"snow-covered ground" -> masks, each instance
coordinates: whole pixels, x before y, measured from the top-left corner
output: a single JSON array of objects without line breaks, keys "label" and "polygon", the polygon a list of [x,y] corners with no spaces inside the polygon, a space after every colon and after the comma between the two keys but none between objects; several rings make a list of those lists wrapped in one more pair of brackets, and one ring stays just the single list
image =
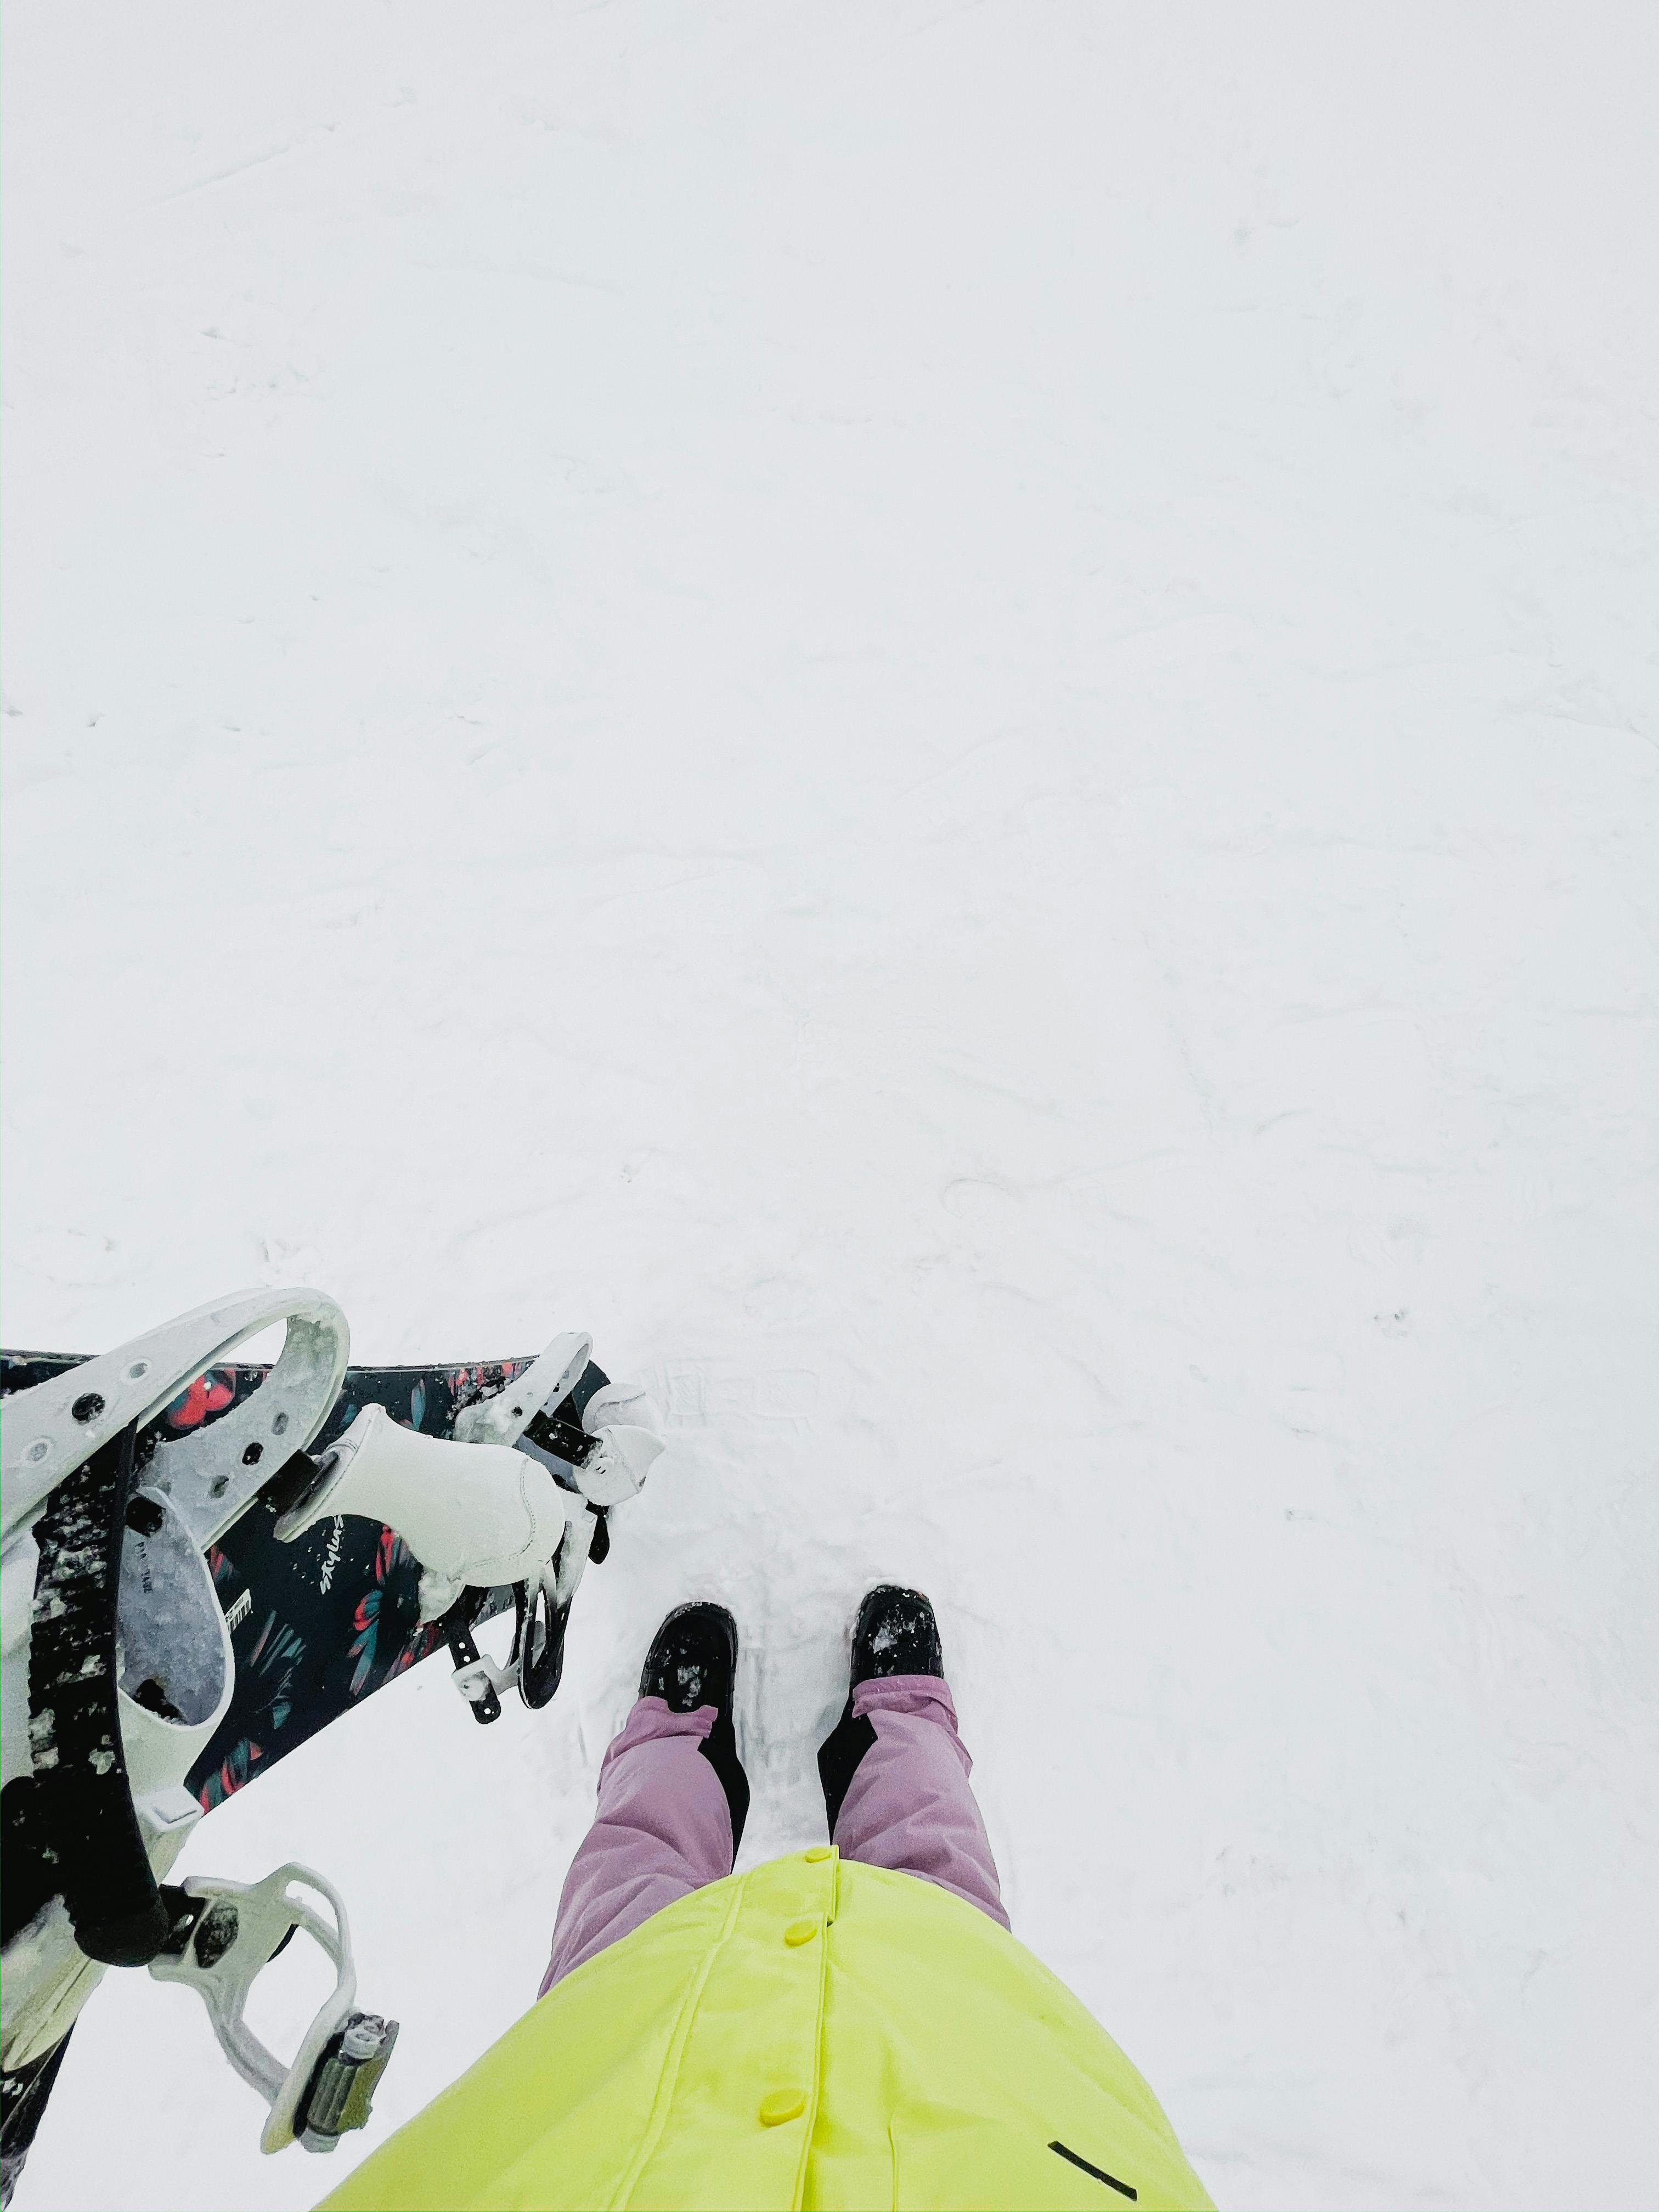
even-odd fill
[{"label": "snow-covered ground", "polygon": [[1141,2063],[1218,2199],[1232,2206],[1652,2205],[1659,2186],[1656,1510],[1659,516],[1652,8],[827,4],[9,4],[4,52],[6,1341],[93,1349],[245,1283],[313,1281],[343,1300],[361,1357],[522,1352],[568,1325],[662,1398],[674,1446],[580,1599],[566,1688],[549,1711],[477,1729],[434,1662],[211,1818],[185,1864],[248,1876],[292,1854],[329,1871],[350,1901],[364,1996],[404,2023],[374,2127],[333,2162],[257,2155],[258,2102],[225,2069],[192,1996],[115,1975],[80,2027],[18,2208],[307,2205],[532,2001],[560,1883],[655,1620],[687,1594],[726,1596],[745,1634],[741,1717],[757,1797],[745,1862],[821,1833],[811,1752],[842,1698],[847,1617],[878,1574],[932,1590],[1016,1925]]}]

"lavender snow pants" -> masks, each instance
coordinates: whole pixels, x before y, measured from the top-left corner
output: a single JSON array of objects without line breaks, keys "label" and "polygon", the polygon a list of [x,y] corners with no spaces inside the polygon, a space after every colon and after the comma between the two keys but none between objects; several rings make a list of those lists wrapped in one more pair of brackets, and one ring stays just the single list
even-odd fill
[{"label": "lavender snow pants", "polygon": [[[717,1717],[714,1706],[675,1715],[659,1697],[638,1700],[601,1765],[596,1820],[572,1863],[558,1907],[550,1960],[538,1995],[668,1904],[732,1870],[732,1820],[720,1778],[701,1748]],[[972,1763],[957,1735],[954,1706],[946,1684],[938,1677],[910,1674],[860,1684],[838,1733],[864,1722],[872,1732],[832,1814],[833,1840],[845,1857],[933,1881],[1008,1926],[988,1838],[968,1782]]]}]

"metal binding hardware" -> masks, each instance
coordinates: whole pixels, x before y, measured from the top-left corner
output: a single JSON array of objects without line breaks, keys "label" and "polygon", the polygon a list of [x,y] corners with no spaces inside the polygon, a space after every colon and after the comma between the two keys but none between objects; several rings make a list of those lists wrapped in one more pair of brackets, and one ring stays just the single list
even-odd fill
[{"label": "metal binding hardware", "polygon": [[372,2014],[356,2011],[327,2045],[313,2072],[296,2118],[295,2136],[304,2148],[313,2153],[332,2153],[343,2134],[362,2127],[370,2116],[374,2093],[389,2060],[398,2033],[398,2023]]},{"label": "metal binding hardware", "polygon": [[[149,1971],[158,1980],[185,1983],[202,1997],[226,2057],[271,2106],[259,2147],[270,2154],[296,2139],[312,2152],[332,2151],[341,2133],[362,2124],[396,2038],[398,2023],[356,2009],[355,1973],[346,1914],[337,1891],[313,1870],[289,1863],[253,1885],[191,1876],[182,1887],[166,1885],[161,1893],[172,1919],[172,1933]],[[246,2000],[257,1978],[286,1945],[297,1928],[311,1936],[336,1966],[336,1988],[316,2014],[287,2067],[253,2034],[246,2020]],[[295,1892],[308,1889],[327,1902],[332,1924]]]}]

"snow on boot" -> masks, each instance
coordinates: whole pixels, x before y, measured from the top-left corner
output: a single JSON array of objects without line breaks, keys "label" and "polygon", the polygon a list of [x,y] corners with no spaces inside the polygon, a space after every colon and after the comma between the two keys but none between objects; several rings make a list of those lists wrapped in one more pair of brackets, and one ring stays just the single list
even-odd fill
[{"label": "snow on boot", "polygon": [[679,1607],[667,1615],[657,1631],[647,1655],[640,1682],[640,1695],[660,1697],[672,1712],[685,1714],[711,1704],[730,1715],[735,1681],[738,1636],[735,1620],[727,1608],[711,1602],[696,1602]]},{"label": "snow on boot", "polygon": [[672,1712],[687,1715],[709,1705],[716,1707],[716,1719],[698,1749],[714,1769],[726,1799],[731,1819],[734,1863],[750,1803],[750,1787],[738,1753],[733,1714],[738,1632],[734,1618],[724,1606],[702,1601],[671,1611],[658,1629],[647,1654],[640,1681],[640,1696],[660,1698]]},{"label": "snow on boot", "polygon": [[817,1759],[830,1837],[832,1842],[839,1814],[857,1767],[877,1739],[874,1723],[867,1715],[854,1713],[854,1693],[864,1681],[907,1675],[943,1676],[942,1652],[937,1623],[930,1601],[920,1591],[884,1583],[868,1591],[860,1605],[853,1632],[848,1697],[837,1724],[818,1750]]},{"label": "snow on boot", "polygon": [[853,1633],[850,1685],[853,1690],[866,1680],[902,1675],[943,1676],[942,1650],[936,1619],[930,1601],[921,1592],[884,1583],[870,1590],[860,1603]]}]

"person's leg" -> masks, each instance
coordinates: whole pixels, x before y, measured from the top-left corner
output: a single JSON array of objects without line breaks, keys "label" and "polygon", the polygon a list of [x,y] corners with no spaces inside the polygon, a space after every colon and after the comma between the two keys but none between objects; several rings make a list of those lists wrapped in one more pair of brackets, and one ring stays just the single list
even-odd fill
[{"label": "person's leg", "polygon": [[747,1810],[749,1789],[737,1755],[732,1711],[736,1628],[722,1608],[700,1605],[672,1613],[654,1638],[641,1680],[641,1694],[601,1765],[596,1820],[575,1855],[561,1896],[549,1963],[538,1995],[668,1904],[731,1872]]},{"label": "person's leg", "polygon": [[933,1609],[919,1594],[884,1586],[866,1597],[854,1632],[853,1680],[848,1708],[818,1755],[830,1837],[845,1857],[930,1880],[979,1908],[1006,1928],[1009,1925],[987,1832],[970,1787],[971,1760],[957,1734],[955,1707],[943,1675]]}]

